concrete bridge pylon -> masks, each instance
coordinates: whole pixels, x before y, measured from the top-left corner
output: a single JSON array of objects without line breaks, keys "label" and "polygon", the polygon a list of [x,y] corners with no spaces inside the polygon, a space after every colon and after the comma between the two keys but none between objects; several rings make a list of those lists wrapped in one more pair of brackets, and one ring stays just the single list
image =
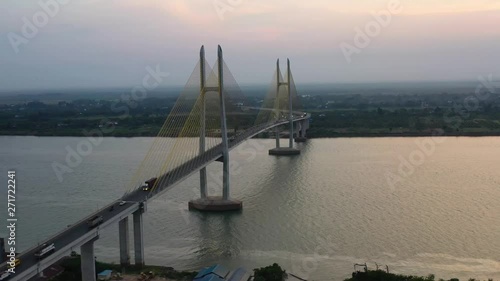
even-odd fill
[{"label": "concrete bridge pylon", "polygon": [[[280,69],[279,60],[278,58],[276,68],[277,77],[275,105],[275,118],[283,118],[285,115],[280,111],[284,111],[288,115],[287,117],[289,121],[289,142],[288,147],[280,147],[280,138],[279,129],[277,126],[275,129],[276,147],[270,150],[269,151],[269,155],[284,156],[300,155],[300,150],[293,147],[294,139],[293,109],[292,85],[291,78],[291,74],[290,61],[291,60],[287,59],[287,70],[286,81],[281,82],[281,74]],[[288,107],[286,111],[281,109],[280,106],[281,105],[280,94],[281,87],[285,87],[286,91],[286,99],[288,102]]]},{"label": "concrete bridge pylon", "polygon": [[[229,154],[228,137],[227,122],[224,85],[224,65],[222,49],[219,44],[217,57],[218,79],[218,85],[213,89],[206,87],[205,83],[206,79],[205,75],[205,55],[204,46],[201,47],[200,54],[200,95],[202,100],[205,100],[206,91],[217,91],[219,95],[220,114],[221,124],[222,150],[222,158],[220,159],[223,165],[222,196],[208,196],[207,191],[207,177],[206,166],[200,170],[200,198],[189,201],[188,206],[190,210],[207,211],[236,211],[242,209],[242,201],[237,200],[230,198]],[[201,117],[200,144],[200,155],[205,152],[205,138],[206,134],[205,127],[205,104],[202,102],[203,107]]]}]

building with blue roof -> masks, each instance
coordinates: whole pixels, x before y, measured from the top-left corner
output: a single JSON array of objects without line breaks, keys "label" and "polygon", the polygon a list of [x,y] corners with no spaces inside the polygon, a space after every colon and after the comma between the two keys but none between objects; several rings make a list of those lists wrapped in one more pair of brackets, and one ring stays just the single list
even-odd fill
[{"label": "building with blue roof", "polygon": [[227,280],[223,278],[214,274],[210,274],[208,275],[207,275],[198,279],[194,279],[194,280],[199,281],[222,281]]},{"label": "building with blue roof", "polygon": [[111,278],[112,272],[114,271],[110,270],[106,270],[102,271],[102,272],[98,274],[98,280],[110,280]]},{"label": "building with blue roof", "polygon": [[[227,276],[228,276],[229,272],[226,268],[221,265],[213,265],[215,266],[208,267],[201,270],[198,273],[193,280],[197,281],[202,280],[206,281],[208,279],[201,279],[210,276],[215,276],[223,279],[224,281]],[[216,280],[218,279],[213,279]]]},{"label": "building with blue roof", "polygon": [[226,280],[231,281],[248,281],[250,277],[250,275],[247,271],[246,269],[240,267],[231,273],[230,277]]}]

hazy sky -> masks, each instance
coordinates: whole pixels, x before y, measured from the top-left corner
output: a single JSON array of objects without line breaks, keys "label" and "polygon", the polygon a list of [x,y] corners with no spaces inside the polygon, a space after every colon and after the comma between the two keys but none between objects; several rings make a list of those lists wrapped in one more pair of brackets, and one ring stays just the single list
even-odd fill
[{"label": "hazy sky", "polygon": [[[366,25],[377,28],[372,13],[387,10],[390,0],[130,0],[0,0],[0,90],[32,88],[107,87],[140,85],[148,66],[154,68],[159,64],[161,70],[171,75],[163,81],[165,85],[183,85],[197,62],[200,45],[205,44],[208,59],[212,64],[215,60],[216,48],[219,43],[223,48],[226,62],[239,84],[257,83],[264,84],[270,83],[277,58],[290,58],[296,83],[317,82],[428,81],[457,80],[475,80],[480,75],[492,74],[500,78],[500,0],[399,0],[402,11],[394,13],[388,25],[381,26],[379,32],[375,29],[369,43],[362,45],[355,45],[356,28],[365,29]],[[34,14],[39,25],[38,32],[23,34],[24,17],[32,24]],[[62,2],[56,11],[45,18],[41,3],[55,3]],[[340,47],[342,43],[358,48],[348,63]],[[18,54],[14,50],[11,41],[18,45]]]}]

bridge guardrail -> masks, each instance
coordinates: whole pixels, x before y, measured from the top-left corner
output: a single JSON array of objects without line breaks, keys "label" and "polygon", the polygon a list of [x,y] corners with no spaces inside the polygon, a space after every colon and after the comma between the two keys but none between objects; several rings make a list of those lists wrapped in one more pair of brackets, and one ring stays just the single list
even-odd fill
[{"label": "bridge guardrail", "polygon": [[[85,222],[86,224],[86,221],[102,211],[107,209],[108,208],[109,208],[117,202],[117,200],[115,200],[106,206],[95,212],[94,212],[73,224],[70,225],[70,227],[67,227],[54,234],[43,240],[36,245],[29,248],[20,253],[17,257],[20,258],[34,250],[38,248],[39,246],[49,242],[49,241],[56,240],[71,227],[77,226]],[[0,268],[5,268],[3,267],[7,265],[7,261],[1,264],[0,263]]]}]

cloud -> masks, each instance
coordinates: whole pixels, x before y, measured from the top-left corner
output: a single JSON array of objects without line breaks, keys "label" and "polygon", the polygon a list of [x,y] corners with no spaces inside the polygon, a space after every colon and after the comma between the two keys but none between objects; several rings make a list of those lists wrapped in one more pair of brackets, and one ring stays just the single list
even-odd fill
[{"label": "cloud", "polygon": [[[364,81],[418,79],[474,79],[477,75],[497,71],[500,59],[496,53],[500,46],[500,29],[496,28],[500,20],[499,1],[486,0],[420,1],[401,0],[405,9],[370,45],[353,65],[347,66],[338,47],[342,41],[352,41],[356,27],[362,27],[373,19],[370,12],[385,9],[389,0],[361,0],[357,1],[329,0],[304,1],[294,0],[243,0],[239,1],[221,0],[226,3],[236,3],[223,22],[218,17],[212,0],[72,0],[18,55],[14,55],[5,36],[0,42],[0,59],[2,63],[0,82],[3,88],[26,87],[30,88],[89,85],[94,86],[128,86],[135,78],[140,80],[144,66],[162,63],[172,73],[171,80],[178,84],[183,84],[196,62],[199,47],[205,43],[208,57],[213,56],[216,45],[221,44],[235,76],[241,83],[268,82],[272,69],[263,70],[263,66],[273,67],[276,58],[291,57],[297,81]],[[11,0],[0,1],[0,32],[21,31],[23,16],[31,16],[36,10],[36,2]]]}]

